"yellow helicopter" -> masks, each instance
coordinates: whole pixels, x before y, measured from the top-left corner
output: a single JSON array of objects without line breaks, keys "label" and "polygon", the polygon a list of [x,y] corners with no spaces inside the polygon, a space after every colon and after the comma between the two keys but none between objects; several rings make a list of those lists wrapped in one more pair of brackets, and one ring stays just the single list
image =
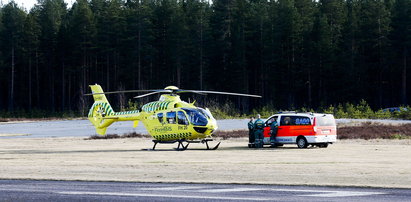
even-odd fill
[{"label": "yellow helicopter", "polygon": [[[184,90],[174,86],[169,86],[164,89],[152,90],[132,90],[122,91],[104,92],[99,84],[90,85],[92,93],[87,95],[92,95],[95,101],[89,111],[88,118],[95,127],[97,134],[104,135],[108,127],[113,123],[119,121],[134,121],[133,127],[137,127],[140,121],[142,121],[148,132],[154,139],[153,151],[158,143],[172,144],[178,142],[177,150],[185,150],[190,143],[205,143],[208,149],[214,150],[218,148],[219,143],[211,149],[207,142],[212,141],[211,136],[218,127],[215,119],[212,115],[208,108],[204,109],[196,106],[192,103],[188,103],[181,100],[178,94],[183,93],[195,93],[204,95],[209,94],[219,94],[254,97],[262,97],[257,95],[242,94],[225,92],[193,90]],[[138,110],[133,111],[115,112],[106,98],[105,94],[122,93],[129,93],[132,92],[137,93],[146,92],[150,92],[133,98],[140,98],[158,93],[162,94],[159,100],[145,104]],[[182,144],[186,141],[186,145]]]}]

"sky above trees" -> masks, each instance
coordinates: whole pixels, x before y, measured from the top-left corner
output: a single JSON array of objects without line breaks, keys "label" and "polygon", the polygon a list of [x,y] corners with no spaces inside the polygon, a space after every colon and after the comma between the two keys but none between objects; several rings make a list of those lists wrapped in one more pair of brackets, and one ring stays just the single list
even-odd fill
[{"label": "sky above trees", "polygon": [[[30,10],[36,3],[37,5],[38,0],[15,0],[14,1],[16,4],[21,7],[25,8],[26,10]],[[76,1],[74,0],[63,0],[67,3],[68,7],[72,7],[70,6]],[[14,0],[7,0],[2,0],[3,5],[6,4]]]}]

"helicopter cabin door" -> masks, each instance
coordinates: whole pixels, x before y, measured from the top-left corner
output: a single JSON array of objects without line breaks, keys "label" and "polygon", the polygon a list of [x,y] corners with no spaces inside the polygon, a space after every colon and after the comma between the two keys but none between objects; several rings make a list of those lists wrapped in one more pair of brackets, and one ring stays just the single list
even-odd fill
[{"label": "helicopter cabin door", "polygon": [[165,125],[166,125],[171,129],[170,133],[168,137],[169,140],[175,140],[187,138],[189,136],[188,127],[188,120],[184,112],[182,111],[170,111],[165,113]]}]

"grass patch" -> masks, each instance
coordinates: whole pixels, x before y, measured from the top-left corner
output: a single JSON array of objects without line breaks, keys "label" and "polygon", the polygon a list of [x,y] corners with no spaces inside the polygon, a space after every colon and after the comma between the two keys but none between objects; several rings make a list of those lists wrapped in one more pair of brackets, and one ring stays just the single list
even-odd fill
[{"label": "grass patch", "polygon": [[[337,132],[337,139],[363,139],[367,140],[372,139],[411,139],[411,124],[391,125],[386,125],[375,123],[366,122],[361,125],[357,126],[348,126],[338,127]],[[236,138],[248,137],[248,130],[234,130],[230,131],[218,131],[212,136],[219,137],[223,139]]]},{"label": "grass patch", "polygon": [[[367,140],[374,139],[411,139],[411,124],[393,125],[386,125],[375,123],[366,122],[361,125],[357,126],[348,126],[338,127],[337,132],[337,139],[363,139]],[[115,134],[108,134],[103,136],[99,135],[94,135],[84,139],[86,140],[103,139],[137,138],[143,138],[152,137],[149,135],[132,132],[121,135]],[[249,130],[228,130],[226,131],[218,131],[212,136],[226,140],[232,138],[244,138],[249,136]]]},{"label": "grass patch", "polygon": [[76,117],[69,118],[53,117],[48,117],[46,118],[0,118],[0,122],[5,122],[3,123],[10,122],[27,121],[46,121],[63,120],[69,120],[80,119],[84,120],[87,118],[81,117],[74,118]]},{"label": "grass patch", "polygon": [[386,125],[375,123],[366,122],[359,126],[349,126],[339,127],[337,130],[338,139],[363,139],[367,140],[372,139],[411,139],[411,124],[391,125]]},{"label": "grass patch", "polygon": [[115,134],[97,135],[93,135],[87,138],[85,138],[85,140],[89,140],[104,139],[114,139],[131,138],[145,138],[150,137],[150,135],[142,134],[134,132],[130,133],[128,133],[121,135]]},{"label": "grass patch", "polygon": [[249,135],[249,131],[247,130],[230,130],[226,131],[218,131],[214,134],[213,135],[214,137],[218,137],[223,139],[224,140],[231,138],[237,138],[248,137]]}]

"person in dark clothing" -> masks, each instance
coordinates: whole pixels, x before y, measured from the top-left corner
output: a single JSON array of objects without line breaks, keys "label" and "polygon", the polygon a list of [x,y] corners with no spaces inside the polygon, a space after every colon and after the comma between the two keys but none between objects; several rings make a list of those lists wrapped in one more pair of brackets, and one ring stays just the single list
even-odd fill
[{"label": "person in dark clothing", "polygon": [[249,143],[252,144],[255,142],[254,127],[254,117],[251,117],[249,123],[248,121],[249,137]]},{"label": "person in dark clothing", "polygon": [[265,121],[261,120],[261,117],[259,113],[257,116],[257,119],[254,124],[255,143],[255,147],[258,148],[262,148],[264,143],[263,142],[263,138],[264,138],[263,134],[264,126],[264,122]]},{"label": "person in dark clothing", "polygon": [[278,124],[276,120],[275,120],[271,123],[270,128],[270,133],[271,131],[270,137],[270,141],[271,147],[275,147],[277,132],[278,128]]}]

